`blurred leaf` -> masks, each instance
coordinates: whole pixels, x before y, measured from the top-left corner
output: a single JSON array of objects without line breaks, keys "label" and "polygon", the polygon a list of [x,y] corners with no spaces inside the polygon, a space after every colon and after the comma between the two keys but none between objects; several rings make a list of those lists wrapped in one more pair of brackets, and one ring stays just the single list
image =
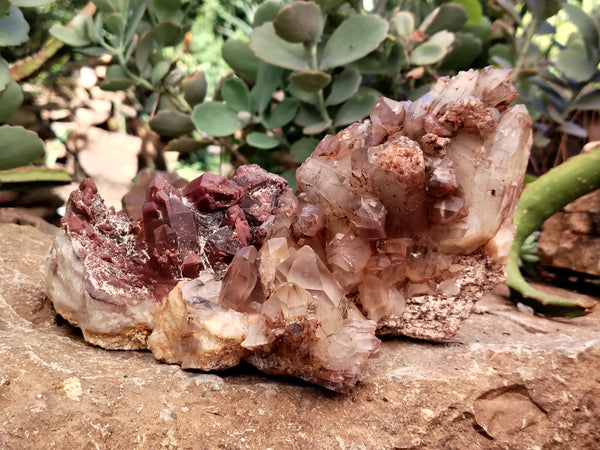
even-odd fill
[{"label": "blurred leaf", "polygon": [[204,71],[196,71],[182,80],[182,88],[186,102],[192,107],[203,101],[206,95],[207,87],[207,83]]},{"label": "blurred leaf", "polygon": [[442,30],[452,31],[456,31],[462,28],[466,24],[468,19],[464,6],[454,3],[445,3],[438,7],[427,16],[420,25],[419,29],[429,35],[431,35]]},{"label": "blurred leaf", "polygon": [[112,91],[123,90],[133,85],[135,81],[127,77],[122,67],[116,64],[110,65],[107,70],[106,75],[104,82],[99,85],[103,90]]},{"label": "blurred leaf", "polygon": [[104,13],[109,13],[114,11],[117,10],[117,7],[113,0],[92,0],[98,9],[100,11]]},{"label": "blurred leaf", "polygon": [[508,62],[508,67],[513,67],[514,61],[512,53],[508,45],[504,44],[495,44],[489,48],[488,52],[489,58],[488,62],[491,64],[494,64],[494,58],[498,57]]},{"label": "blurred leaf", "polygon": [[336,105],[345,101],[351,97],[358,91],[362,77],[358,70],[354,68],[347,68],[334,78],[331,89],[331,91],[325,102],[326,106]]},{"label": "blurred leaf", "polygon": [[440,67],[442,69],[450,69],[455,71],[462,70],[466,70],[470,68],[475,60],[479,55],[483,47],[481,42],[477,37],[470,33],[456,32],[454,35],[455,39],[452,50],[446,54]]},{"label": "blurred leaf", "polygon": [[222,51],[223,58],[232,69],[236,72],[251,79],[256,79],[258,67],[261,61],[251,50],[248,43],[234,39],[229,39],[223,44]]},{"label": "blurred leaf", "polygon": [[375,15],[357,15],[345,20],[334,31],[327,42],[323,51],[320,64],[320,70],[326,70],[335,67],[342,66],[358,59],[366,55],[377,48],[387,35],[388,27],[387,21]]},{"label": "blurred leaf", "polygon": [[0,0],[0,20],[5,17],[8,13],[9,11],[11,6],[11,2],[8,0]]},{"label": "blurred leaf", "polygon": [[566,12],[573,23],[576,26],[583,37],[587,44],[597,48],[599,44],[599,39],[598,24],[594,18],[588,15],[578,7],[567,2],[563,7],[564,11]]},{"label": "blurred leaf", "polygon": [[195,128],[190,115],[179,112],[170,110],[161,110],[148,122],[152,130],[162,136],[171,137],[178,137],[190,133]]},{"label": "blurred leaf", "polygon": [[330,120],[316,122],[303,128],[303,130],[302,130],[304,134],[309,135],[318,134],[326,130],[331,127],[332,123],[332,119],[328,119]]},{"label": "blurred leaf", "polygon": [[18,83],[11,81],[4,90],[0,92],[0,123],[8,120],[16,111],[21,105],[23,101],[23,94]]},{"label": "blurred leaf", "polygon": [[435,34],[426,42],[416,47],[410,55],[409,62],[413,65],[428,65],[436,63],[442,60],[448,52],[454,40],[454,35],[447,31],[440,31]]},{"label": "blurred leaf", "polygon": [[324,12],[326,12],[340,5],[345,1],[343,0],[315,0],[315,3],[319,5],[320,9]]},{"label": "blurred leaf", "polygon": [[304,128],[323,121],[323,119],[320,114],[318,110],[312,105],[300,104],[298,111],[294,119],[294,123],[299,126]]},{"label": "blurred leaf", "polygon": [[271,22],[276,19],[277,14],[283,5],[281,1],[268,0],[261,3],[255,12],[253,21],[252,25],[254,29],[258,27],[266,22]]},{"label": "blurred leaf", "polygon": [[513,1],[509,0],[495,0],[508,14],[513,20],[517,25],[522,26],[522,23],[521,18],[515,7]]},{"label": "blurred leaf", "polygon": [[2,188],[15,189],[29,187],[41,187],[41,185],[54,185],[67,184],[72,181],[71,176],[66,170],[56,169],[52,169],[45,167],[20,167],[12,169],[0,171],[0,185],[5,184],[9,184],[9,186],[2,186]]},{"label": "blurred leaf", "polygon": [[317,92],[327,86],[331,80],[331,75],[324,72],[306,70],[308,71],[293,72],[290,76],[290,81],[299,88],[309,92]]},{"label": "blurred leaf", "polygon": [[378,49],[355,61],[346,66],[358,70],[361,74],[366,75],[379,75],[383,74],[387,72],[387,63],[386,58],[382,51]]},{"label": "blurred leaf", "polygon": [[570,41],[568,46],[559,52],[556,62],[556,67],[567,77],[579,82],[589,81],[596,72],[597,61],[590,61],[585,47],[582,42]]},{"label": "blurred leaf", "polygon": [[548,18],[556,14],[561,8],[561,0],[526,0],[527,6],[530,12],[535,19],[539,21],[543,21]]},{"label": "blurred leaf", "polygon": [[306,2],[294,2],[283,7],[278,13],[273,23],[276,33],[282,38],[289,42],[298,43],[315,44],[320,41],[324,25],[324,20],[320,9],[318,5],[311,1]]},{"label": "blurred leaf", "polygon": [[173,20],[176,16],[182,6],[180,0],[152,0],[152,3],[155,9],[158,16],[159,21]]},{"label": "blurred leaf", "polygon": [[178,152],[182,154],[190,154],[200,150],[204,148],[210,144],[210,141],[200,141],[196,139],[189,137],[184,136],[176,139],[173,139],[165,146],[164,151],[174,151]]},{"label": "blurred leaf", "polygon": [[4,125],[0,127],[0,141],[2,144],[2,150],[0,153],[0,170],[11,169],[22,166],[28,165],[37,159],[43,154],[44,148],[43,142],[36,133],[26,130],[22,127]]},{"label": "blurred leaf", "polygon": [[123,17],[120,13],[116,12],[111,12],[113,13],[107,14],[104,18],[104,22],[108,31],[109,31],[117,36],[123,36],[125,25]]},{"label": "blurred leaf", "polygon": [[362,119],[369,115],[374,106],[379,95],[373,89],[362,87],[356,94],[341,106],[334,118],[333,125],[336,127],[347,125]]},{"label": "blurred leaf", "polygon": [[262,149],[271,149],[277,147],[279,144],[279,140],[272,136],[259,132],[250,132],[246,137],[247,143],[254,147]]},{"label": "blurred leaf", "polygon": [[316,100],[316,96],[314,93],[308,92],[304,90],[299,88],[295,85],[290,82],[287,86],[287,92],[292,95],[296,99],[302,102],[310,104],[315,104]]},{"label": "blurred leaf", "polygon": [[251,99],[249,90],[245,83],[241,80],[237,78],[231,78],[224,83],[221,89],[221,94],[228,107],[236,111],[251,111]]},{"label": "blurred leaf", "polygon": [[572,122],[563,122],[560,126],[560,130],[568,134],[584,139],[588,137],[587,131],[582,127],[576,123]]},{"label": "blurred leaf", "polygon": [[281,67],[293,70],[309,70],[309,66],[305,52],[302,44],[292,43],[285,41],[276,34],[273,23],[267,22],[253,30],[250,36],[250,49],[254,52],[257,57],[270,64]]},{"label": "blurred leaf", "polygon": [[468,19],[466,23],[473,24],[480,24],[483,16],[481,3],[477,0],[453,0],[453,3],[459,4],[463,6],[467,14]]},{"label": "blurred leaf", "polygon": [[236,112],[229,108],[223,103],[210,101],[195,105],[192,115],[192,121],[198,129],[209,135],[218,137],[231,135],[236,131],[244,127]]},{"label": "blurred leaf", "polygon": [[11,81],[10,73],[8,64],[7,63],[4,59],[0,57],[0,90],[4,90],[8,85]]},{"label": "blurred leaf", "polygon": [[19,45],[28,40],[30,27],[19,8],[12,6],[6,16],[0,20],[0,46],[14,46]]},{"label": "blurred leaf", "polygon": [[152,28],[152,35],[156,42],[162,47],[166,47],[178,45],[182,41],[184,37],[184,32],[183,28],[177,25],[170,21],[165,21],[159,23]]},{"label": "blurred leaf", "polygon": [[149,30],[142,34],[135,47],[134,59],[139,72],[141,74],[145,73],[145,69],[150,67],[150,56],[154,50],[155,44],[154,39],[152,35],[152,30]]},{"label": "blurred leaf", "polygon": [[46,5],[51,3],[55,1],[56,0],[11,0],[13,6],[20,7],[36,7]]},{"label": "blurred leaf", "polygon": [[297,191],[296,169],[288,169],[280,174],[288,183],[289,188],[293,190],[293,191]]},{"label": "blurred leaf", "polygon": [[55,24],[50,28],[49,32],[52,36],[61,41],[73,47],[79,47],[88,45],[91,43],[89,39],[82,37],[72,29],[71,29],[59,24]]},{"label": "blurred leaf", "polygon": [[589,93],[582,96],[571,106],[570,110],[600,110],[600,90],[594,90]]},{"label": "blurred leaf", "polygon": [[279,85],[283,71],[280,67],[273,66],[262,62],[258,69],[257,82],[251,91],[252,109],[260,115],[270,103],[272,98],[273,94]]},{"label": "blurred leaf", "polygon": [[314,138],[308,137],[302,137],[297,141],[292,144],[290,148],[290,153],[296,162],[303,163],[312,153],[318,144],[320,140]]},{"label": "blurred leaf", "polygon": [[154,85],[159,84],[160,81],[166,76],[170,69],[171,61],[164,60],[159,62],[156,66],[154,66],[151,73],[150,80]]},{"label": "blurred leaf", "polygon": [[492,27],[490,22],[488,18],[484,16],[479,24],[467,23],[461,30],[460,32],[471,33],[477,37],[483,44],[487,44],[490,40],[492,31]]},{"label": "blurred leaf", "polygon": [[298,110],[298,102],[294,99],[288,97],[279,102],[275,108],[270,113],[268,119],[265,120],[265,127],[271,130],[285,126],[293,120]]},{"label": "blurred leaf", "polygon": [[394,33],[398,36],[404,38],[405,43],[409,35],[414,31],[415,25],[415,20],[413,14],[407,11],[399,11],[392,17],[391,24],[391,29],[390,31]]}]

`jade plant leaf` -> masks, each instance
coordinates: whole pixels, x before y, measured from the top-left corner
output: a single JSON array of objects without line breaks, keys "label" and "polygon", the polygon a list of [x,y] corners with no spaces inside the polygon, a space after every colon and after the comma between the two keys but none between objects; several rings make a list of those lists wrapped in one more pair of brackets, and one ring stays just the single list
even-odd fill
[{"label": "jade plant leaf", "polygon": [[462,70],[466,70],[471,67],[476,58],[477,58],[483,47],[480,39],[471,33],[454,32],[455,41],[452,50],[445,56],[441,65],[441,69]]},{"label": "jade plant leaf", "polygon": [[570,40],[568,46],[559,52],[556,62],[556,67],[569,78],[570,78],[578,82],[583,82],[587,81],[595,74],[597,63],[589,58],[585,47],[582,42],[579,42],[575,40]]},{"label": "jade plant leaf", "polygon": [[0,127],[0,142],[2,142],[2,152],[0,152],[0,170],[11,169],[29,164],[36,160],[43,154],[44,148],[43,141],[39,138],[37,134],[22,127],[4,125]]},{"label": "jade plant leaf", "polygon": [[22,104],[23,98],[23,94],[18,83],[11,81],[4,90],[0,92],[0,122],[4,122],[10,118]]},{"label": "jade plant leaf", "polygon": [[71,175],[66,170],[58,169],[52,169],[45,167],[37,167],[28,166],[24,167],[20,167],[8,170],[0,170],[0,189],[13,189],[28,188],[32,187],[39,188],[45,186],[67,184],[71,182]]},{"label": "jade plant leaf", "polygon": [[302,44],[287,42],[277,35],[272,22],[267,22],[253,30],[250,36],[250,49],[254,52],[257,57],[270,64],[281,67],[293,70],[310,70],[309,64]]},{"label": "jade plant leaf", "polygon": [[299,88],[295,85],[290,82],[287,86],[287,91],[296,99],[302,102],[310,104],[316,104],[316,97],[315,93],[308,92],[304,90]]},{"label": "jade plant leaf", "polygon": [[152,34],[159,46],[164,47],[174,46],[178,44],[182,41],[184,36],[184,32],[183,28],[170,21],[165,21],[159,23],[152,28]]},{"label": "jade plant leaf", "polygon": [[415,20],[413,14],[407,11],[399,11],[392,17],[391,24],[391,31],[397,36],[403,38],[403,41],[406,42],[407,38],[414,31],[415,25]]},{"label": "jade plant leaf", "polygon": [[156,11],[159,21],[171,20],[175,20],[181,8],[181,0],[152,0],[151,4],[153,5]]},{"label": "jade plant leaf", "polygon": [[124,70],[120,65],[114,64],[107,69],[106,76],[104,82],[100,86],[103,90],[112,91],[123,90],[133,85],[135,82],[134,80],[127,77]]},{"label": "jade plant leaf", "polygon": [[207,147],[210,143],[210,141],[202,141],[186,136],[175,139],[173,139],[165,146],[164,151],[174,151],[178,152],[182,154],[190,154],[200,150]]},{"label": "jade plant leaf", "polygon": [[71,29],[59,24],[55,24],[50,28],[49,32],[52,36],[70,46],[75,47],[79,47],[88,45],[92,42],[88,39],[79,35],[74,29]]},{"label": "jade plant leaf", "polygon": [[578,29],[587,44],[598,48],[599,38],[599,34],[598,25],[596,21],[582,10],[574,5],[566,3],[563,7],[564,11],[566,12],[573,23]]},{"label": "jade plant leaf", "polygon": [[259,132],[250,132],[246,137],[246,142],[252,146],[257,148],[264,149],[271,149],[277,147],[279,144],[279,140],[276,138],[267,134]]},{"label": "jade plant leaf", "polygon": [[227,107],[227,105],[220,102],[208,101],[195,106],[192,115],[192,120],[195,126],[200,130],[209,135],[218,137],[230,135],[242,128],[243,124],[239,118],[237,112]]},{"label": "jade plant leaf", "polygon": [[319,143],[318,139],[310,137],[302,137],[297,141],[292,144],[290,148],[290,153],[296,162],[303,163],[311,154]]},{"label": "jade plant leaf", "polygon": [[319,134],[326,130],[332,126],[332,119],[328,119],[330,120],[322,120],[318,122],[314,123],[303,128],[303,133],[307,135]]},{"label": "jade plant leaf", "polygon": [[192,107],[203,101],[206,95],[207,87],[207,83],[204,71],[196,71],[182,80],[182,88],[186,102]]},{"label": "jade plant leaf", "polygon": [[581,96],[572,106],[572,110],[600,110],[600,90],[594,90],[591,92]]},{"label": "jade plant leaf", "polygon": [[280,37],[289,42],[298,43],[315,44],[320,41],[324,25],[324,18],[318,5],[311,1],[306,2],[295,2],[287,5],[280,9],[273,23],[275,31]]},{"label": "jade plant leaf", "polygon": [[366,55],[377,48],[381,42],[385,39],[389,26],[387,21],[375,15],[358,15],[349,18],[341,23],[339,27],[335,29],[324,48],[320,63],[320,70],[326,70],[335,67],[342,66],[358,59]]},{"label": "jade plant leaf", "polygon": [[0,57],[0,90],[3,90],[7,87],[11,80],[10,75],[9,67],[7,63],[4,59]]},{"label": "jade plant leaf", "polygon": [[261,3],[259,7],[255,11],[252,25],[254,29],[267,22],[271,22],[275,20],[277,14],[283,5],[283,3],[279,1],[272,0],[268,0]]},{"label": "jade plant leaf", "polygon": [[14,6],[19,7],[36,7],[43,6],[47,4],[51,3],[56,0],[11,0],[11,2]]},{"label": "jade plant leaf", "polygon": [[468,17],[464,7],[461,5],[454,3],[446,3],[438,7],[427,16],[420,25],[419,29],[429,35],[431,35],[441,30],[456,31],[462,28],[467,23]]},{"label": "jade plant leaf", "polygon": [[410,56],[409,61],[412,65],[430,65],[441,61],[447,54],[454,40],[454,34],[444,30],[436,33],[426,42],[420,45],[414,49]]},{"label": "jade plant leaf", "polygon": [[194,130],[194,124],[188,114],[170,110],[161,110],[149,122],[150,128],[161,136],[172,137],[179,137]]},{"label": "jade plant leaf", "polygon": [[271,101],[273,94],[279,85],[283,70],[279,67],[273,66],[262,62],[258,70],[257,81],[251,92],[252,110],[260,114],[264,111]]},{"label": "jade plant leaf", "polygon": [[341,106],[335,115],[333,125],[336,127],[347,125],[360,120],[369,115],[375,104],[379,95],[372,89],[363,87],[351,98]]},{"label": "jade plant leaf", "polygon": [[327,86],[331,81],[331,75],[320,71],[301,71],[299,72],[295,72],[290,75],[290,81],[299,88],[309,92],[317,92]]},{"label": "jade plant leaf", "polygon": [[482,8],[481,4],[479,0],[453,0],[453,4],[454,3],[462,5],[466,13],[468,18],[467,23],[472,24],[477,24],[481,23],[483,15]]},{"label": "jade plant leaf", "polygon": [[10,9],[11,5],[11,2],[8,0],[0,0],[0,19],[4,18],[8,13]]},{"label": "jade plant leaf", "polygon": [[326,12],[341,5],[344,1],[345,0],[315,0],[315,1],[323,12]]},{"label": "jade plant leaf", "polygon": [[248,43],[235,39],[229,39],[223,44],[222,51],[223,58],[234,71],[251,79],[256,79],[257,75],[258,67],[261,61],[251,50]]},{"label": "jade plant leaf", "polygon": [[561,8],[562,4],[562,0],[527,0],[526,2],[529,10],[533,17],[539,21],[543,21],[548,18],[556,14]]},{"label": "jade plant leaf", "polygon": [[335,105],[344,102],[354,95],[358,91],[362,78],[360,72],[354,68],[350,67],[345,69],[334,79],[331,87],[331,91],[325,102],[326,106]]},{"label": "jade plant leaf", "polygon": [[286,125],[292,121],[296,115],[298,110],[298,103],[295,99],[288,97],[279,102],[276,106],[270,113],[268,118],[264,120],[265,127],[272,130]]},{"label": "jade plant leaf", "polygon": [[14,46],[19,45],[28,40],[30,27],[19,8],[12,6],[6,16],[0,20],[0,46]]},{"label": "jade plant leaf", "polygon": [[104,22],[108,31],[118,36],[122,36],[124,32],[125,25],[123,17],[120,13],[116,12],[112,12],[104,17]]},{"label": "jade plant leaf", "polygon": [[241,80],[237,78],[229,78],[223,85],[221,89],[221,94],[228,107],[236,111],[251,111],[251,99],[249,90],[245,83]]},{"label": "jade plant leaf", "polygon": [[171,65],[171,61],[164,60],[157,63],[152,69],[150,79],[153,84],[158,84],[168,73]]}]

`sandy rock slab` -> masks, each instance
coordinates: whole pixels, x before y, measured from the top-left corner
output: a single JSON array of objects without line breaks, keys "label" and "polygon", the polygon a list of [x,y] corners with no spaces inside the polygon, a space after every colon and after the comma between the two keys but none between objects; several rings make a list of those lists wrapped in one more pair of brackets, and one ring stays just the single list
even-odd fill
[{"label": "sandy rock slab", "polygon": [[155,360],[149,352],[103,350],[86,344],[78,330],[58,320],[43,290],[43,265],[52,237],[28,226],[0,223],[0,449],[55,448],[119,448],[138,449],[173,448],[328,449],[493,448],[528,449],[597,448],[600,437],[600,311],[571,321],[551,321],[524,314],[497,294],[487,295],[453,340],[436,344],[400,338],[385,338],[380,358],[370,361],[367,376],[348,395],[340,395],[296,381],[261,375],[247,365],[227,373],[187,372]]}]

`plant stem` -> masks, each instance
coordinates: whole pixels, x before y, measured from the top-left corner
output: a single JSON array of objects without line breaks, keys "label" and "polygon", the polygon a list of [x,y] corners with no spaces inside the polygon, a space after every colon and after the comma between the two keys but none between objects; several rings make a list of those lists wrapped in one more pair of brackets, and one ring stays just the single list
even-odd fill
[{"label": "plant stem", "polygon": [[538,23],[537,19],[532,17],[531,21],[526,28],[524,32],[524,40],[521,47],[520,51],[518,53],[517,59],[514,66],[512,79],[516,81],[518,77],[523,65],[526,53],[530,45],[535,33]]},{"label": "plant stem", "polygon": [[[323,89],[319,89],[315,94],[316,106],[324,122],[330,122],[331,119],[326,108],[323,93]],[[317,57],[316,44],[312,43],[305,43],[304,48],[307,55],[310,68],[314,71],[319,71]]]}]

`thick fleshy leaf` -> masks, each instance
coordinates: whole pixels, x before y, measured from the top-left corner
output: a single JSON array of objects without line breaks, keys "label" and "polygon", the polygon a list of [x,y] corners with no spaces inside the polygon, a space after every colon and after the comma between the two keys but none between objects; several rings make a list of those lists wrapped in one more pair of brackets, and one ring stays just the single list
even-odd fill
[{"label": "thick fleshy leaf", "polygon": [[181,8],[181,0],[151,0],[160,21],[172,20],[176,19],[177,15]]},{"label": "thick fleshy leaf", "polygon": [[331,119],[327,120],[318,122],[305,127],[302,130],[304,134],[309,135],[317,134],[321,133],[331,127],[332,123]]},{"label": "thick fleshy leaf", "polygon": [[96,6],[100,12],[107,13],[107,14],[116,10],[117,10],[117,7],[113,0],[92,0],[92,1]]},{"label": "thick fleshy leaf", "polygon": [[515,7],[513,0],[495,0],[508,14],[511,18],[517,25],[522,26],[521,18],[518,12]]},{"label": "thick fleshy leaf", "polygon": [[468,18],[467,23],[472,24],[477,24],[481,23],[483,15],[482,8],[481,4],[479,0],[453,0],[453,4],[454,2],[463,6],[466,12]]},{"label": "thick fleshy leaf", "polygon": [[285,6],[280,9],[273,23],[275,31],[280,37],[289,42],[298,43],[315,44],[320,41],[324,25],[324,18],[318,5],[311,1],[306,2],[295,2]]},{"label": "thick fleshy leaf", "polygon": [[196,71],[182,80],[182,87],[184,95],[184,98],[188,104],[192,107],[203,101],[206,95],[207,87],[207,83],[204,71]]},{"label": "thick fleshy leaf", "polygon": [[402,37],[404,43],[408,38],[408,37],[413,31],[415,27],[415,22],[414,15],[408,11],[398,11],[393,17],[391,21],[391,30],[397,37]]},{"label": "thick fleshy leaf", "polygon": [[0,0],[0,20],[5,17],[8,13],[9,11],[11,6],[11,2],[8,0]]},{"label": "thick fleshy leaf", "polygon": [[471,23],[467,23],[461,30],[461,32],[470,33],[476,36],[482,43],[487,44],[490,40],[491,36],[492,28],[491,24],[488,18],[484,16],[479,24]]},{"label": "thick fleshy leaf", "polygon": [[117,36],[122,36],[124,32],[125,26],[124,20],[122,15],[118,12],[114,12],[109,14],[104,17],[104,22],[108,31],[109,31]]},{"label": "thick fleshy leaf", "polygon": [[[514,63],[513,56],[511,51],[508,45],[504,44],[495,44],[488,49],[488,53],[489,57],[488,62],[491,64],[495,64],[500,66],[504,68],[508,68],[513,67]],[[507,65],[499,64],[504,61],[506,61]]]},{"label": "thick fleshy leaf", "polygon": [[190,154],[200,150],[207,147],[210,143],[210,141],[200,141],[196,139],[189,137],[184,136],[176,139],[171,140],[165,147],[163,151],[174,151],[178,152],[182,154]]},{"label": "thick fleshy leaf", "polygon": [[424,19],[419,28],[420,30],[425,32],[427,35],[431,35],[441,30],[456,31],[462,28],[466,24],[468,19],[464,6],[454,3],[447,3],[440,6],[433,11]]},{"label": "thick fleshy leaf", "polygon": [[301,104],[300,103],[298,112],[294,120],[295,124],[301,127],[307,127],[317,123],[323,122],[323,119],[317,108],[311,105]]},{"label": "thick fleshy leaf", "polygon": [[221,94],[228,107],[236,111],[251,111],[251,99],[249,90],[245,83],[241,80],[237,78],[231,78],[224,83],[221,89]]},{"label": "thick fleshy leaf", "polygon": [[578,82],[584,82],[590,80],[596,72],[597,61],[591,61],[587,54],[586,49],[582,42],[570,41],[567,47],[560,51],[556,63],[556,67],[569,78]]},{"label": "thick fleshy leaf", "polygon": [[29,164],[36,160],[43,154],[44,148],[43,141],[39,138],[37,134],[22,127],[4,125],[0,127],[0,141],[2,144],[2,150],[0,153],[0,170],[11,169]]},{"label": "thick fleshy leaf", "polygon": [[266,1],[262,2],[255,12],[252,25],[254,28],[258,27],[266,22],[270,22],[274,21],[279,11],[283,5],[283,2],[279,1],[271,0]]},{"label": "thick fleshy leaf", "polygon": [[362,87],[355,95],[342,105],[340,109],[337,112],[334,119],[333,124],[336,127],[347,125],[360,120],[369,115],[375,104],[379,95],[372,89]]},{"label": "thick fleshy leaf", "polygon": [[0,20],[0,46],[14,46],[19,45],[28,40],[30,27],[19,8],[12,6],[6,16]]},{"label": "thick fleshy leaf", "polygon": [[270,112],[269,116],[265,121],[265,127],[270,130],[285,126],[293,120],[297,113],[298,109],[298,103],[295,99],[288,97],[279,102],[274,109]]},{"label": "thick fleshy leaf", "polygon": [[150,81],[155,85],[159,83],[168,73],[170,68],[171,61],[164,60],[159,62],[153,67],[151,72]]},{"label": "thick fleshy leaf", "polygon": [[587,15],[582,9],[572,4],[566,3],[563,7],[564,11],[566,12],[573,23],[577,27],[587,44],[598,48],[599,38],[598,23],[592,17]]},{"label": "thick fleshy leaf", "polygon": [[4,59],[0,57],[0,90],[4,90],[8,85],[11,82],[10,73],[9,67],[7,63]]},{"label": "thick fleshy leaf", "polygon": [[194,128],[194,124],[188,114],[170,110],[161,110],[149,122],[150,128],[161,136],[172,137],[178,137],[190,133]]},{"label": "thick fleshy leaf", "polygon": [[238,117],[238,113],[227,107],[224,103],[209,101],[196,105],[192,114],[192,121],[198,129],[209,135],[218,137],[231,135],[239,129],[243,128],[243,124]]},{"label": "thick fleshy leaf", "polygon": [[450,69],[455,71],[462,70],[466,70],[470,68],[482,49],[482,44],[479,38],[470,33],[454,32],[455,41],[452,49],[444,58],[440,68],[445,69]]},{"label": "thick fleshy leaf", "polygon": [[252,108],[253,111],[259,114],[263,112],[270,103],[273,96],[273,94],[279,85],[283,71],[280,67],[273,66],[262,62],[258,70],[257,81],[251,92]]},{"label": "thick fleshy leaf", "polygon": [[582,96],[574,103],[571,109],[574,110],[600,110],[600,90],[594,90],[589,93]]},{"label": "thick fleshy leaf", "polygon": [[297,189],[296,168],[292,169],[289,169],[285,171],[280,174],[288,183],[288,187],[294,191],[296,193]]},{"label": "thick fleshy leaf", "polygon": [[331,75],[320,71],[301,71],[299,72],[295,72],[290,75],[290,81],[299,88],[309,92],[317,92],[327,86],[331,81]]},{"label": "thick fleshy leaf", "polygon": [[452,33],[445,31],[440,31],[435,34],[426,42],[416,47],[410,55],[409,62],[413,65],[429,65],[434,64],[442,60],[448,52],[454,40],[454,36]]},{"label": "thick fleshy leaf", "polygon": [[12,4],[17,7],[37,7],[45,5],[53,2],[56,0],[11,0]]},{"label": "thick fleshy leaf", "polygon": [[87,46],[92,42],[88,39],[79,35],[76,31],[72,29],[59,24],[55,24],[50,28],[49,32],[52,36],[70,46],[75,47]]},{"label": "thick fleshy leaf", "polygon": [[166,21],[159,23],[152,28],[152,34],[155,40],[161,47],[165,47],[174,46],[178,44],[182,41],[184,36],[184,32],[183,28],[170,21]]},{"label": "thick fleshy leaf", "polygon": [[223,43],[222,54],[223,58],[232,69],[237,73],[251,79],[256,79],[257,75],[258,67],[261,61],[251,50],[248,43],[235,39],[229,39]]},{"label": "thick fleshy leaf", "polygon": [[325,102],[326,106],[336,105],[345,101],[351,97],[358,91],[362,78],[360,72],[354,68],[347,68],[339,74],[333,81],[330,93]]},{"label": "thick fleshy leaf", "polygon": [[573,122],[563,122],[559,129],[565,133],[584,139],[588,137],[588,132],[582,127],[578,124]]},{"label": "thick fleshy leaf", "polygon": [[45,167],[19,167],[13,169],[0,171],[0,183],[2,189],[22,189],[34,187],[38,188],[44,186],[67,184],[72,181],[71,176],[66,170],[56,169],[52,169]]},{"label": "thick fleshy leaf", "polygon": [[319,5],[319,6],[323,12],[326,12],[341,5],[344,1],[345,0],[315,0],[315,3]]},{"label": "thick fleshy leaf", "polygon": [[151,69],[150,61],[150,57],[152,54],[156,45],[154,39],[152,35],[152,30],[150,29],[143,33],[137,43],[135,47],[134,59],[140,74],[144,74],[147,68],[149,73]]},{"label": "thick fleshy leaf", "polygon": [[536,20],[542,21],[556,14],[561,8],[562,4],[561,0],[526,0],[529,11]]},{"label": "thick fleshy leaf", "polygon": [[17,110],[21,106],[23,99],[23,94],[18,83],[11,81],[4,90],[0,92],[0,123],[7,121]]},{"label": "thick fleshy leaf", "polygon": [[316,104],[316,95],[313,93],[305,91],[299,88],[290,82],[287,86],[287,91],[296,99],[302,102],[310,104]]},{"label": "thick fleshy leaf", "polygon": [[281,67],[293,70],[308,70],[310,69],[305,51],[302,44],[288,42],[279,37],[276,33],[272,22],[267,22],[253,30],[250,36],[250,49],[254,52],[257,57],[270,64]]},{"label": "thick fleshy leaf", "polygon": [[279,140],[272,136],[259,132],[251,132],[246,137],[246,142],[250,145],[257,148],[264,149],[271,149],[277,147],[279,144]]},{"label": "thick fleshy leaf", "polygon": [[297,141],[292,144],[290,148],[290,153],[296,162],[303,163],[312,153],[318,144],[320,140],[314,138],[308,137],[302,137]]},{"label": "thick fleshy leaf", "polygon": [[342,66],[358,59],[366,55],[377,48],[381,42],[385,39],[389,27],[388,22],[378,16],[372,15],[358,15],[349,18],[341,23],[335,30],[327,42],[323,51],[320,63],[320,70],[326,70],[335,67]]},{"label": "thick fleshy leaf", "polygon": [[104,82],[99,86],[104,90],[110,91],[114,91],[126,89],[136,83],[135,81],[127,77],[124,70],[121,66],[115,64],[108,67],[105,78]]}]

